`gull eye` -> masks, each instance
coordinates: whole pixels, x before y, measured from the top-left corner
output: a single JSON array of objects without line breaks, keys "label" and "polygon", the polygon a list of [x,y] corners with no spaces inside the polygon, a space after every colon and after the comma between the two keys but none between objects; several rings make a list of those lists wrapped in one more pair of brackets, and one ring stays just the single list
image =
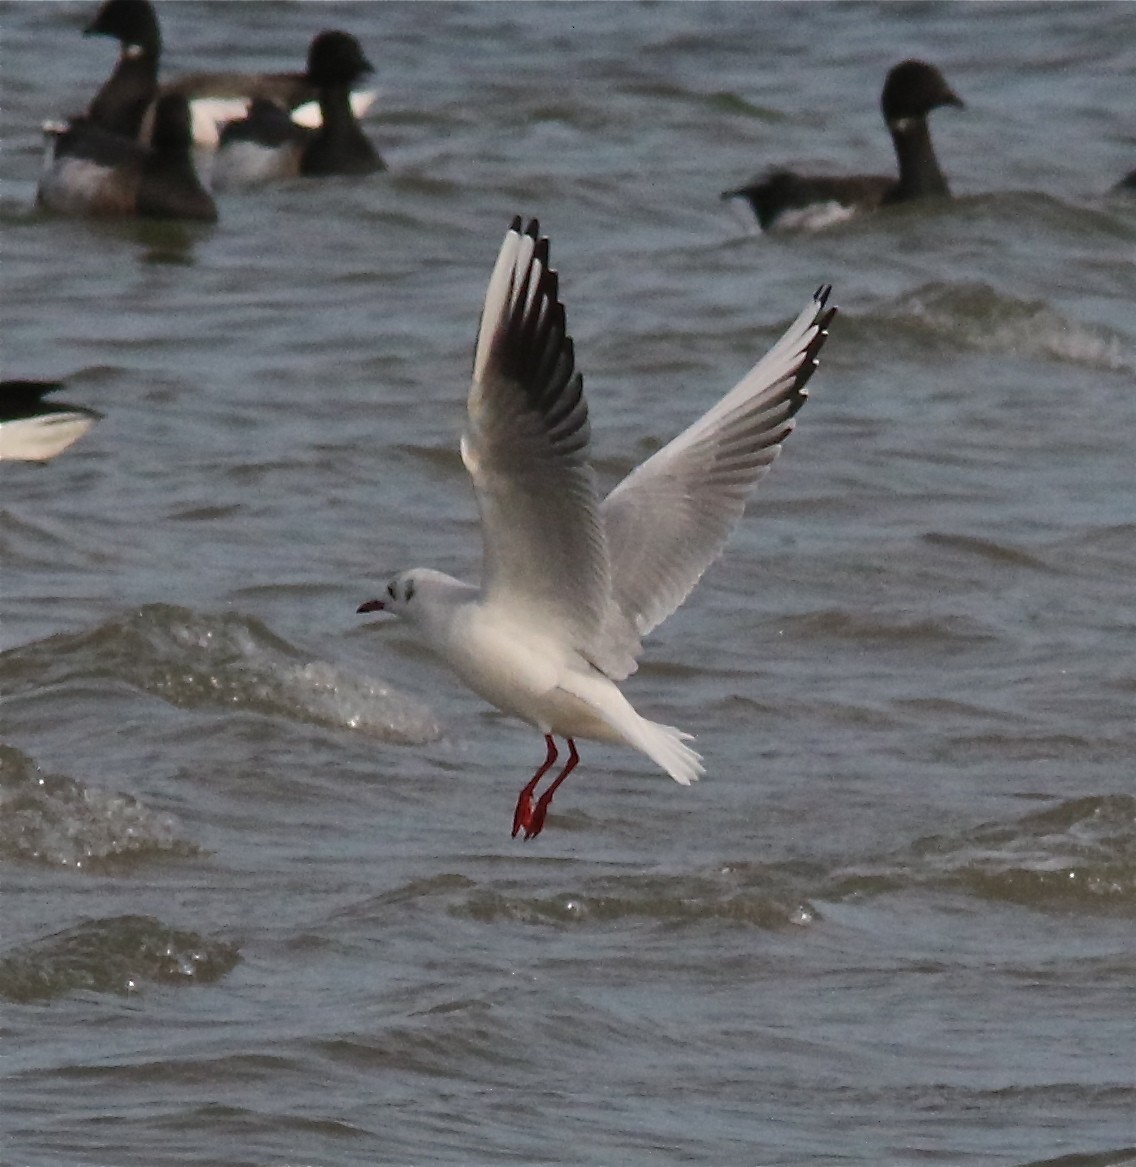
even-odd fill
[{"label": "gull eye", "polygon": [[393,582],[388,584],[386,590],[388,597],[393,600],[396,596],[395,589]]}]

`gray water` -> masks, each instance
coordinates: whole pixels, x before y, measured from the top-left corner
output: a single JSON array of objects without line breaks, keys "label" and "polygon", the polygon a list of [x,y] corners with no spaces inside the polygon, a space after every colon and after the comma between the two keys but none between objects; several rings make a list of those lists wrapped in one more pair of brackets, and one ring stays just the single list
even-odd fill
[{"label": "gray water", "polygon": [[[161,4],[166,70],[297,67],[319,27],[348,28],[376,63],[379,99],[365,125],[391,170],[368,180],[307,181],[223,198],[215,228],[60,221],[33,209],[42,120],[80,109],[112,66],[114,45],[78,34],[93,4],[8,4],[1,10],[4,375],[58,378],[106,419],[51,466],[0,465],[0,739],[0,1161],[15,1167],[441,1164],[1112,1165],[1136,1162],[1136,475],[1136,201],[1108,191],[1136,162],[1136,5],[758,5],[478,6]],[[393,570],[421,563],[474,577],[480,552],[472,497],[456,451],[481,294],[512,214],[537,214],[549,235],[591,404],[598,470],[609,484],[725,393],[825,280],[842,308],[798,427],[720,564],[656,636],[626,692],[644,714],[696,733],[708,776],[683,790],[632,751],[587,744],[537,841],[509,838],[515,793],[544,754],[540,735],[483,707],[393,627],[354,615]],[[716,195],[773,163],[886,172],[893,164],[877,101],[887,67],[911,54],[937,62],[968,105],[933,115],[932,133],[957,197],[805,235],[765,237],[746,230]]]}]

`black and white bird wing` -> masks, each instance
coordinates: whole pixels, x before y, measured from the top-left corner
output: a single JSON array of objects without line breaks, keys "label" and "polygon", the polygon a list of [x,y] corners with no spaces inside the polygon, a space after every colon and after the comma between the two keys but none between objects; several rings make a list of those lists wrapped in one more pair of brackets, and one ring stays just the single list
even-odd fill
[{"label": "black and white bird wing", "polygon": [[722,551],[756,483],[765,475],[795,425],[794,416],[807,398],[806,385],[814,370],[836,308],[825,308],[831,288],[824,285],[764,358],[717,404],[681,434],[630,473],[603,502],[601,512],[611,559],[613,609],[608,620],[617,630],[629,622],[640,638],[675,612]]},{"label": "black and white bird wing", "polygon": [[541,238],[535,219],[523,231],[518,217],[506,234],[488,286],[475,351],[466,430],[461,441],[462,459],[473,481],[481,516],[484,555],[483,602],[547,627],[602,669],[608,653],[600,638],[610,599],[610,573],[594,475],[588,460],[589,420],[555,272],[549,268],[548,238]]}]

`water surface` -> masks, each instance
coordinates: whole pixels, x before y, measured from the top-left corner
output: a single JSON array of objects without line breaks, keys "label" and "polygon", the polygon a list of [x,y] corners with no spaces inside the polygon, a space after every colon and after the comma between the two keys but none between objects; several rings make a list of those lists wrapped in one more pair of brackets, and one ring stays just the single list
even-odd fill
[{"label": "water surface", "polygon": [[[1135,612],[1136,202],[1108,190],[1132,165],[1136,5],[161,5],[166,70],[294,68],[321,26],[352,30],[376,64],[379,99],[365,126],[391,168],[373,179],[303,182],[222,198],[216,227],[98,224],[42,216],[33,207],[42,120],[81,108],[110,68],[114,46],[79,34],[91,4],[4,6],[0,231],[7,375],[58,378],[106,419],[52,466],[0,465],[0,837],[3,1160],[33,1167],[438,1164],[1115,1165],[1136,1162],[1136,843]],[[708,776],[683,790],[633,752],[589,744],[533,844],[508,838],[515,792],[544,754],[539,736],[460,690],[398,630],[354,615],[393,570],[421,563],[472,577],[479,567],[475,509],[456,449],[480,301],[502,233],[513,214],[538,214],[549,235],[590,400],[600,476],[610,484],[728,390],[825,280],[842,308],[798,428],[729,549],[686,607],[654,635],[628,694],[645,714],[697,733]],[[932,134],[956,196],[808,235],[759,237],[718,202],[718,192],[777,162],[848,172],[893,166],[877,98],[887,67],[912,54],[937,62],[968,106],[934,114]]]}]

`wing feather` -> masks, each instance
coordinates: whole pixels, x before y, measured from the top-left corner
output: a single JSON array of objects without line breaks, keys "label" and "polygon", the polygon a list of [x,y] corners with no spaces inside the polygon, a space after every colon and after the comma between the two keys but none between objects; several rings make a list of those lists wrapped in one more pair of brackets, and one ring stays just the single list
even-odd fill
[{"label": "wing feather", "polygon": [[555,272],[549,268],[549,247],[534,219],[523,231],[518,217],[507,233],[489,281],[476,347],[462,455],[474,485],[482,520],[485,602],[504,605],[542,622],[553,622],[570,644],[602,668],[608,657],[600,635],[610,603],[610,569],[596,486],[588,458],[589,416]]},{"label": "wing feather", "polygon": [[806,384],[814,371],[835,309],[825,308],[831,288],[823,286],[771,350],[722,400],[676,438],[629,474],[603,502],[601,512],[611,557],[613,607],[608,621],[612,636],[626,638],[626,624],[642,638],[680,606],[706,570],[720,554],[753,489],[772,464],[795,425],[794,417],[807,398]]}]

